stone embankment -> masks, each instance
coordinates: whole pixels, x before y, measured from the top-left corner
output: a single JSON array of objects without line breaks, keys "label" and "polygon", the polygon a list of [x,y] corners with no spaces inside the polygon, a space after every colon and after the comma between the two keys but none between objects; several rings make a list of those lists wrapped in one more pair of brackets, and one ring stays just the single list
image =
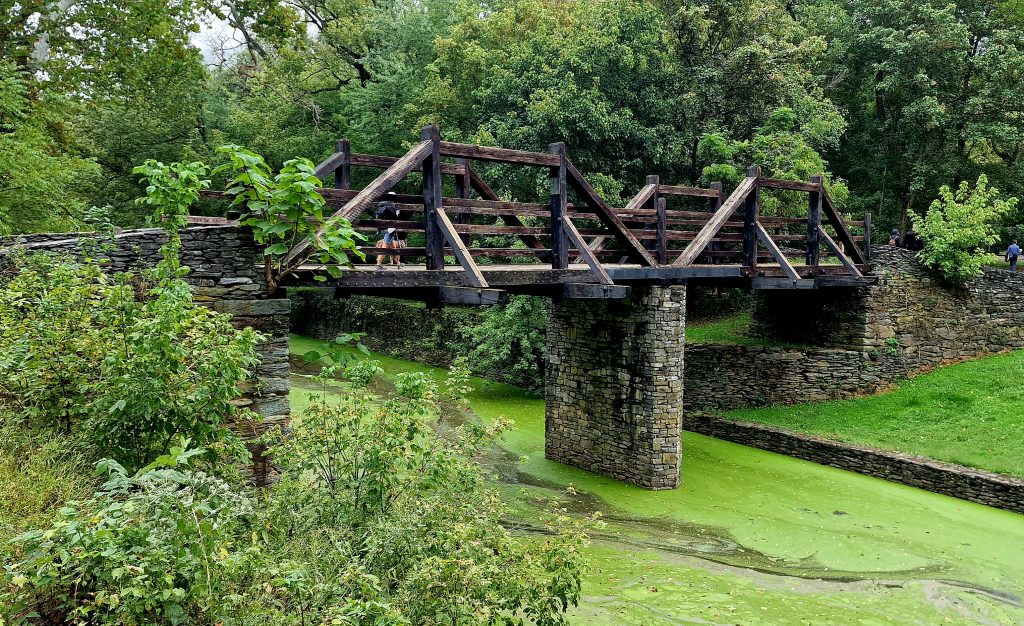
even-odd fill
[{"label": "stone embankment", "polygon": [[705,415],[690,415],[684,423],[687,430],[709,436],[891,481],[966,500],[1024,514],[1024,480],[1017,478],[917,456],[881,450],[827,439],[747,422],[733,421]]}]

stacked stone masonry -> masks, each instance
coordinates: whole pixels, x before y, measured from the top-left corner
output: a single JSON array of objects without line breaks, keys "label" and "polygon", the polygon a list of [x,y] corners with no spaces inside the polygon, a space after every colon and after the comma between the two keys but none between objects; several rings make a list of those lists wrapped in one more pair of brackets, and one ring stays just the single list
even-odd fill
[{"label": "stacked stone masonry", "polygon": [[751,335],[809,347],[796,347],[689,345],[685,376],[687,408],[696,409],[725,409],[826,400],[874,392],[917,373],[945,364],[1024,346],[1024,273],[989,268],[966,286],[951,286],[915,259],[913,252],[890,246],[872,247],[872,272],[879,277],[878,284],[864,289],[829,289],[759,292],[752,318]]},{"label": "stacked stone masonry", "polygon": [[[290,308],[287,299],[270,299],[262,275],[257,266],[258,249],[249,231],[236,225],[187,228],[181,231],[182,240],[181,263],[191,269],[186,279],[192,288],[195,301],[232,316],[232,324],[238,328],[251,327],[268,337],[256,348],[261,360],[254,378],[236,404],[255,411],[262,419],[253,432],[242,434],[255,435],[273,426],[287,426],[290,414],[288,397],[290,372],[288,338]],[[153,266],[160,259],[160,249],[167,240],[163,229],[139,229],[120,232],[114,237],[112,249],[102,249],[101,257],[106,258],[105,269],[108,273],[129,272],[138,273]],[[27,252],[64,252],[76,255],[81,249],[81,234],[63,233],[19,236],[0,241],[0,256],[14,244]],[[264,482],[270,470],[261,450],[254,448],[254,480]]]},{"label": "stacked stone masonry", "polygon": [[838,442],[766,426],[705,416],[688,417],[686,429],[694,432],[842,469],[897,482],[970,501],[1024,514],[1024,480],[1016,478],[920,457]]},{"label": "stacked stone masonry", "polygon": [[679,484],[682,417],[685,287],[635,287],[632,297],[626,300],[577,300],[555,301],[550,304],[547,331],[548,368],[546,374],[546,422],[545,457],[652,489],[671,489]]}]

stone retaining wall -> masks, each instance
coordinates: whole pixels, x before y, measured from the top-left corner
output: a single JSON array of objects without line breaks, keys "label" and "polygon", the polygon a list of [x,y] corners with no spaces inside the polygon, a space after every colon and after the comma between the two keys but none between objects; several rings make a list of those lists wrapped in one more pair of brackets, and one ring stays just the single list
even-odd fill
[{"label": "stone retaining wall", "polygon": [[545,457],[652,489],[675,488],[679,483],[683,383],[682,379],[685,311],[685,287],[634,287],[632,296],[625,300],[571,300],[551,302],[547,330],[547,345]]},{"label": "stone retaining wall", "polygon": [[[256,412],[263,418],[256,430],[243,435],[254,435],[276,425],[287,425],[290,417],[288,394],[290,390],[288,338],[290,305],[287,299],[270,299],[262,275],[257,266],[258,249],[248,230],[235,225],[185,228],[181,232],[182,241],[181,264],[191,269],[185,280],[192,286],[194,301],[232,316],[232,324],[239,328],[252,327],[269,337],[256,348],[261,361],[253,380],[237,403]],[[109,272],[137,272],[152,267],[160,259],[160,248],[166,241],[164,229],[139,229],[120,232],[112,240],[113,248],[96,255],[108,259],[103,267]],[[61,233],[19,236],[0,240],[0,257],[14,245],[28,252],[64,252],[75,255],[81,248],[80,234]],[[254,459],[253,474],[256,482],[264,482],[270,469],[261,449],[253,447]]]},{"label": "stone retaining wall", "polygon": [[1017,478],[910,455],[828,440],[817,437],[750,423],[727,420],[709,416],[696,415],[687,417],[685,428],[690,431],[713,437],[895,482],[970,501],[1024,514],[1024,480]]},{"label": "stone retaining wall", "polygon": [[726,410],[739,408],[822,401],[878,391],[908,376],[900,353],[883,350],[868,352],[841,349],[703,344],[687,344],[684,376],[684,402],[687,410]]}]

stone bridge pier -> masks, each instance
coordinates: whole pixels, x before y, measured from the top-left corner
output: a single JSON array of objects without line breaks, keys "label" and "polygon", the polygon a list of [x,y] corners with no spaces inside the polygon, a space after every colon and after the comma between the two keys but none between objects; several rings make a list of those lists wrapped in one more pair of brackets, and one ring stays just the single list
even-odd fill
[{"label": "stone bridge pier", "polygon": [[652,489],[672,489],[680,483],[681,436],[683,415],[683,372],[685,336],[685,286],[633,286],[632,297],[622,300],[557,300],[550,302],[547,329],[546,411],[545,458]]}]

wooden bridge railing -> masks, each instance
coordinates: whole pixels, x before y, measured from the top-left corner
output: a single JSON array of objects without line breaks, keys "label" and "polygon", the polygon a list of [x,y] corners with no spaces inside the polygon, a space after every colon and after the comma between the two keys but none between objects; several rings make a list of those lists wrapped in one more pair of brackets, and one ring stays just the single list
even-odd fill
[{"label": "wooden bridge railing", "polygon": [[[870,240],[870,215],[862,222],[845,222],[818,176],[807,182],[766,178],[753,166],[735,190],[726,197],[719,182],[705,188],[662,184],[657,176],[649,176],[637,194],[623,207],[610,207],[571,161],[563,143],[552,144],[547,153],[523,151],[442,141],[435,125],[422,130],[420,141],[400,158],[353,153],[347,139],[337,142],[336,153],[318,165],[315,172],[322,179],[334,174],[334,187],[320,191],[335,213],[328,219],[348,218],[357,230],[370,233],[389,228],[422,235],[423,245],[396,250],[364,246],[364,253],[424,258],[427,269],[443,269],[446,255],[454,257],[465,271],[468,283],[476,287],[488,287],[475,259],[533,257],[557,270],[569,267],[570,257],[587,264],[598,283],[612,284],[602,261],[632,261],[643,266],[690,266],[700,261],[711,263],[733,262],[754,271],[762,261],[775,263],[794,282],[801,277],[791,259],[802,258],[804,266],[818,267],[825,256],[835,257],[851,276],[860,277]],[[547,202],[516,202],[502,200],[473,169],[474,161],[547,168],[550,187]],[[761,216],[761,195],[764,190],[808,193],[807,217]],[[352,166],[384,169],[373,181],[361,190],[351,190]],[[504,235],[518,239],[522,247],[470,246],[474,236]],[[422,172],[422,194],[395,194],[391,190],[411,172]],[[401,219],[383,220],[372,217],[374,208],[383,198],[394,202]],[[297,265],[307,257],[311,247],[304,240],[287,253],[284,264]],[[454,177],[455,197],[445,197],[442,193],[444,176]],[[706,207],[669,208],[669,200],[702,204]],[[863,227],[863,250],[849,227]]]}]

